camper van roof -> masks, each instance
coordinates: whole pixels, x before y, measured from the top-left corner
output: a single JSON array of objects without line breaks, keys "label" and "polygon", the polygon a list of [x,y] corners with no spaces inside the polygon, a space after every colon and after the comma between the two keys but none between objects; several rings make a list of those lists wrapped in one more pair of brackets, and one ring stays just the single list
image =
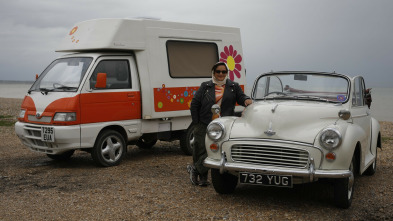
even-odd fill
[{"label": "camper van roof", "polygon": [[238,28],[182,23],[157,20],[142,18],[137,19],[97,19],[80,22],[73,26],[62,41],[56,52],[75,52],[101,50],[145,50],[147,46],[149,39],[154,38],[172,38],[187,39],[210,40],[218,40],[216,39],[204,39],[198,38],[200,32],[214,32],[237,33],[241,32]]}]

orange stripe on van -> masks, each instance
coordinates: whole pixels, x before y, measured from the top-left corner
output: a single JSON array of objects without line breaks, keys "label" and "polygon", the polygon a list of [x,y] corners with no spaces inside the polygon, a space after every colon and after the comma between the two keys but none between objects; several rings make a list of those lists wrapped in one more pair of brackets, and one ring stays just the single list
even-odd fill
[{"label": "orange stripe on van", "polygon": [[139,91],[135,91],[131,92],[114,92],[92,93],[80,94],[81,114],[81,124],[92,123],[114,121],[128,120],[135,119],[141,119],[141,97]]},{"label": "orange stripe on van", "polygon": [[[112,121],[118,121],[136,119],[141,119],[141,102],[140,91],[137,92],[117,92],[95,93],[89,93],[78,95],[74,97],[63,98],[56,100],[49,104],[41,115],[43,117],[51,117],[52,119],[50,123],[35,121],[28,121],[27,115],[36,115],[36,107],[32,97],[26,96],[22,104],[22,108],[27,110],[26,118],[20,119],[26,122],[43,124],[66,125],[72,125],[90,123],[94,123]],[[67,122],[54,122],[53,118],[56,112],[75,112],[77,117],[77,121]]]},{"label": "orange stripe on van", "polygon": [[[190,110],[191,101],[199,87],[172,87],[168,88],[164,85],[160,88],[154,88],[154,108],[155,112],[177,111],[186,110]],[[244,85],[240,85],[243,90],[244,92]]]}]

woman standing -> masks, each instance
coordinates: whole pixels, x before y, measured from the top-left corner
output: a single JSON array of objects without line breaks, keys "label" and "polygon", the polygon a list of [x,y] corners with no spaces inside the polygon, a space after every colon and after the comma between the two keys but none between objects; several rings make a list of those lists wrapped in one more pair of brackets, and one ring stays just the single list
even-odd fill
[{"label": "woman standing", "polygon": [[191,104],[192,125],[194,123],[194,140],[195,138],[193,153],[193,165],[188,165],[187,169],[190,174],[190,179],[193,185],[207,186],[208,184],[207,180],[208,168],[203,166],[203,162],[207,156],[205,145],[206,127],[212,121],[213,115],[211,111],[212,105],[216,104],[220,105],[221,109],[220,116],[234,116],[235,114],[234,110],[237,103],[246,107],[253,102],[247,95],[246,96],[238,83],[232,81],[227,78],[228,70],[226,63],[222,62],[217,62],[212,68],[212,80],[203,82],[193,98]]}]

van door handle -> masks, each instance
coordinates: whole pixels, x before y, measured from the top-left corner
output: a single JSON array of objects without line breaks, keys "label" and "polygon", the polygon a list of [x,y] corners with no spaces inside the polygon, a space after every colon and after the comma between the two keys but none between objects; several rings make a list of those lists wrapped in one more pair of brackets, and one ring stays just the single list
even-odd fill
[{"label": "van door handle", "polygon": [[128,93],[128,97],[133,98],[135,97],[135,95],[130,93],[129,95]]}]

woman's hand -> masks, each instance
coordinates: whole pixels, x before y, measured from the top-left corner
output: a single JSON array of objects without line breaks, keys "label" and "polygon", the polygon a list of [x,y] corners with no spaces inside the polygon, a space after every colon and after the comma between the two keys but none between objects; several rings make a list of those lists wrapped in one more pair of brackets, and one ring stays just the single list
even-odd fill
[{"label": "woman's hand", "polygon": [[251,99],[246,99],[248,100],[245,100],[244,104],[246,107],[251,104],[253,103]]}]

